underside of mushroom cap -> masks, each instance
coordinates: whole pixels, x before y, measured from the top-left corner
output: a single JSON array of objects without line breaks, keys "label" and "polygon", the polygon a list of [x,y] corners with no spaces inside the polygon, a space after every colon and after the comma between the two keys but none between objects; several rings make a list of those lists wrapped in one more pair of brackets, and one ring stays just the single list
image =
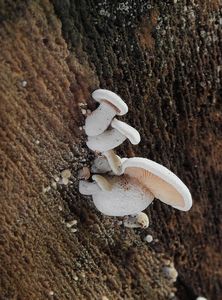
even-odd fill
[{"label": "underside of mushroom cap", "polygon": [[111,91],[104,89],[96,89],[92,94],[93,99],[101,103],[102,101],[106,101],[113,105],[116,109],[117,111],[117,115],[121,115],[119,116],[126,114],[128,111],[128,107],[127,105],[118,95]]},{"label": "underside of mushroom cap", "polygon": [[155,197],[163,202],[176,208],[183,211],[186,211],[190,209],[192,205],[192,198],[189,190],[183,182],[173,173],[165,167],[151,160],[143,158],[133,157],[135,158],[130,158],[123,162],[122,167],[123,172],[131,177],[135,178],[142,184],[151,191],[151,192]]},{"label": "underside of mushroom cap", "polygon": [[131,215],[136,214],[142,211],[153,201],[154,197],[149,191],[145,191],[139,184],[137,185],[132,182],[131,184],[125,176],[116,177],[118,176],[106,176],[107,180],[109,181],[112,186],[111,191],[101,191],[92,195],[93,201],[95,205],[99,211],[106,215],[113,216],[120,216]]}]

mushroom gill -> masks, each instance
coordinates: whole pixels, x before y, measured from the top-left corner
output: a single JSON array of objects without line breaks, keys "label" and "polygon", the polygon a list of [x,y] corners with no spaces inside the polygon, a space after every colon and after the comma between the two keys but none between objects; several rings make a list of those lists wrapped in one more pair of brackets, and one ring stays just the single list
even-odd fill
[{"label": "mushroom gill", "polygon": [[144,169],[140,168],[133,167],[129,167],[125,169],[124,173],[132,178],[135,178],[155,196],[155,198],[159,199],[167,204],[172,205],[184,207],[184,200],[181,194],[178,192],[174,186],[157,176],[150,172]]}]

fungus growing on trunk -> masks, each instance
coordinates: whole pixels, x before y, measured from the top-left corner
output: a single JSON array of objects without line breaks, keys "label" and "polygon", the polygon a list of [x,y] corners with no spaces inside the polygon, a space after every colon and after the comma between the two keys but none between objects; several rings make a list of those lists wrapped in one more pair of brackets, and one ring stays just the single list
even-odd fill
[{"label": "fungus growing on trunk", "polygon": [[92,186],[91,194],[95,205],[99,211],[106,215],[113,216],[121,216],[138,214],[151,204],[155,196],[163,202],[172,206],[180,210],[186,211],[190,209],[192,205],[192,200],[190,192],[183,182],[172,172],[163,166],[153,161],[143,158],[129,158],[122,163],[122,176],[98,176],[100,181],[103,177],[105,182],[110,183],[105,185],[110,188],[104,188],[98,181],[96,177],[92,178],[96,180],[98,189],[95,189],[95,182],[88,183],[85,194],[82,187],[85,183],[80,181],[80,193],[89,195],[90,191],[90,186]]},{"label": "fungus growing on trunk", "polygon": [[116,115],[121,115],[119,116],[126,114],[128,111],[128,107],[124,101],[116,94],[108,90],[104,89],[97,89],[92,93],[92,97],[98,102],[100,103],[99,107],[95,110],[88,116],[87,116],[85,124],[85,131],[88,136],[94,136],[98,135],[102,133],[107,129],[110,124],[112,120]]},{"label": "fungus growing on trunk", "polygon": [[96,136],[89,136],[87,141],[86,143],[89,148],[94,151],[104,152],[115,148],[121,144],[127,139],[129,139],[132,144],[135,145],[139,143],[140,141],[140,135],[138,131],[136,129],[129,125],[123,122],[116,119],[114,119],[111,124],[111,127],[113,127],[113,129],[107,130],[101,134]]},{"label": "fungus growing on trunk", "polygon": [[[85,195],[89,195],[91,190],[91,194],[95,205],[98,210],[102,213],[106,215],[113,216],[119,216],[134,215],[139,213],[145,209],[152,201],[154,197],[148,190],[143,188],[140,184],[135,183],[135,181],[127,176],[99,176],[102,177],[110,184],[111,188],[110,190],[106,190],[105,188],[101,189],[98,182],[96,183],[94,182],[80,181],[79,186],[80,193]],[[95,191],[95,183],[98,187]]]},{"label": "fungus growing on trunk", "polygon": [[114,119],[111,124],[111,126],[115,126],[115,128],[108,130],[97,136],[92,137],[88,137],[88,139],[86,143],[89,148],[94,151],[101,152],[107,159],[114,174],[118,175],[122,172],[121,169],[121,161],[118,156],[114,153],[113,149],[120,145],[122,142],[128,138],[133,145],[140,143],[140,135],[138,131],[129,125],[116,119]]},{"label": "fungus growing on trunk", "polygon": [[135,158],[130,158],[123,162],[122,167],[123,173],[135,179],[146,188],[158,199],[166,204],[170,205],[175,208],[183,211],[187,211],[191,208],[192,204],[192,198],[189,190],[183,182],[173,173],[165,167],[151,160],[145,158],[133,157]]}]

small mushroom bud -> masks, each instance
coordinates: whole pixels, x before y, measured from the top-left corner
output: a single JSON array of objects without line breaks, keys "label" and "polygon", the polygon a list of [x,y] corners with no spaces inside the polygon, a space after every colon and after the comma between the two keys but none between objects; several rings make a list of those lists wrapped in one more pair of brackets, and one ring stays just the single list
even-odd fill
[{"label": "small mushroom bud", "polygon": [[150,243],[154,240],[153,239],[152,235],[147,235],[144,239],[144,241],[148,242],[146,243]]},{"label": "small mushroom bud", "polygon": [[125,227],[132,228],[147,228],[149,225],[149,221],[148,217],[145,213],[141,212],[134,216],[127,216],[124,221],[123,223]]}]

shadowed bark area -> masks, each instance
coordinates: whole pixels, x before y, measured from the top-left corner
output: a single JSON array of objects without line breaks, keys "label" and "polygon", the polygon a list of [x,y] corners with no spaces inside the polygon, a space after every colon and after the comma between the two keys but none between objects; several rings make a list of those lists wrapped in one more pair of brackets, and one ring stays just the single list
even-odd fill
[{"label": "shadowed bark area", "polygon": [[[13,1],[0,1],[0,154],[1,160],[0,187],[1,191],[0,212],[0,299],[161,299],[172,299],[191,300],[202,294],[208,299],[220,300],[222,289],[222,264],[221,260],[222,238],[222,203],[222,112],[221,85],[222,9],[218,1],[81,1],[67,0]],[[194,204],[192,210],[186,213],[180,212],[156,200],[146,211],[150,218],[150,228],[143,230],[121,229],[116,219],[103,216],[95,209],[89,197],[82,197],[78,192],[78,170],[85,166],[89,167],[94,155],[86,148],[83,127],[85,102],[91,110],[96,107],[90,96],[91,92],[98,87],[107,88],[118,93],[129,105],[129,113],[121,118],[139,130],[142,140],[138,147],[126,142],[116,150],[120,156],[143,156],[154,160],[168,167],[180,177],[191,190]],[[175,284],[163,275],[163,267],[172,261],[179,275]],[[70,169],[72,174],[67,185],[62,182],[62,170]],[[76,232],[67,227],[67,221],[77,219]],[[153,235],[154,242],[147,244],[142,240],[148,233]]]}]

